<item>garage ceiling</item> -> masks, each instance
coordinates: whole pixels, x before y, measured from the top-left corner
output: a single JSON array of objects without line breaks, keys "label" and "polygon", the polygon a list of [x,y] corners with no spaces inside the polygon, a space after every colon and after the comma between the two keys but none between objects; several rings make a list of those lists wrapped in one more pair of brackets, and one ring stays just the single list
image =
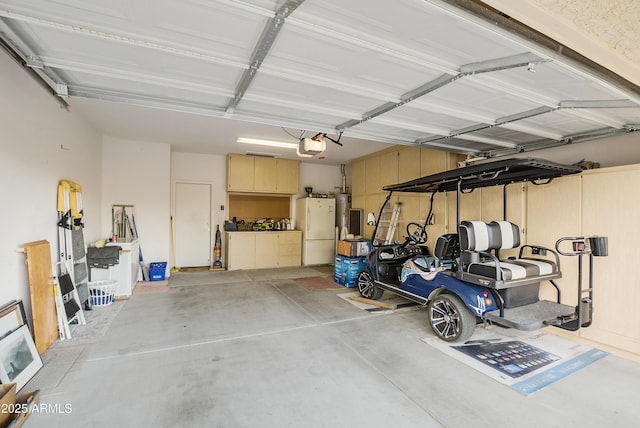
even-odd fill
[{"label": "garage ceiling", "polygon": [[[153,107],[170,111],[288,128],[295,136],[305,129],[309,136],[322,131],[336,140],[338,135],[378,142],[421,146],[481,156],[496,156],[594,139],[640,129],[640,96],[633,85],[619,85],[597,73],[513,35],[448,3],[435,0],[370,1],[269,0],[0,0],[0,32],[8,48],[16,50],[33,72],[43,76],[61,97],[73,105],[73,98],[101,100],[76,103],[100,120],[100,105],[113,110],[113,102],[129,104],[127,108]],[[294,138],[275,127],[283,140]]]}]

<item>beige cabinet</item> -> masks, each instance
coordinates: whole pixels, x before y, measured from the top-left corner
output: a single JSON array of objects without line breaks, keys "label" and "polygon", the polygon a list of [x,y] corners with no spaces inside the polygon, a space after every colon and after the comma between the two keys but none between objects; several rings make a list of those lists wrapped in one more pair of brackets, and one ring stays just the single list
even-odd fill
[{"label": "beige cabinet", "polygon": [[443,151],[439,151],[430,149],[422,148],[420,152],[421,154],[421,176],[424,176],[442,172],[448,169],[447,166],[448,166],[447,161],[448,153]]},{"label": "beige cabinet", "polygon": [[227,190],[230,191],[247,192],[254,191],[255,170],[254,161],[255,157],[235,154],[229,154],[227,160]]},{"label": "beige cabinet", "polygon": [[249,232],[227,232],[226,252],[227,270],[254,269],[256,264],[255,251],[256,239],[255,241],[256,234]]},{"label": "beige cabinet", "polygon": [[[380,184],[380,188],[376,189],[372,189],[367,193],[376,192],[382,192],[382,186],[395,184],[399,182],[398,175],[399,177],[398,164],[398,150],[380,154],[380,164],[374,167],[380,170],[377,172],[381,175]],[[373,174],[369,171],[367,171],[367,176],[369,177]],[[375,163],[369,162],[368,165],[372,165]]]},{"label": "beige cabinet", "polygon": [[[381,189],[385,185],[404,182],[425,176],[457,168],[457,162],[465,159],[465,155],[457,155],[438,150],[409,146],[396,146],[353,160],[351,165],[352,183],[352,207],[363,209],[365,214],[372,213],[378,218],[380,206],[387,194]],[[456,215],[455,194],[451,195],[438,194],[435,198],[433,207],[434,223],[428,226],[429,236],[429,245],[434,245],[436,239],[442,233],[456,233]],[[410,222],[424,222],[430,206],[430,195],[396,193],[390,204],[399,199],[402,203],[396,239],[405,234],[406,225]],[[462,216],[481,217],[480,191],[471,196],[465,195],[461,206]],[[485,208],[492,212],[482,213],[488,215],[501,208],[490,204],[495,204],[491,201]],[[373,231],[373,226],[365,225],[364,236],[370,236]],[[511,217],[511,212],[516,213],[515,207],[508,207]]]},{"label": "beige cabinet", "polygon": [[301,266],[302,231],[284,231],[282,232],[227,232],[226,260],[228,270],[271,268],[282,267]]},{"label": "beige cabinet", "polygon": [[365,193],[370,194],[380,192],[382,192],[382,187],[381,156],[374,157],[365,159]]},{"label": "beige cabinet", "polygon": [[269,268],[278,267],[279,255],[278,248],[279,250],[279,234],[272,232],[263,232],[255,235],[255,268]]},{"label": "beige cabinet", "polygon": [[279,235],[278,267],[282,267],[301,266],[302,242],[302,231],[293,231],[281,233]]},{"label": "beige cabinet", "polygon": [[276,160],[275,158],[258,156],[254,158],[254,192],[275,192],[276,190],[277,179]]},{"label": "beige cabinet", "polygon": [[268,193],[279,194],[294,194],[298,193],[299,187],[299,160],[293,160],[279,159],[267,157],[236,154],[229,154],[227,164],[227,191],[232,192]]},{"label": "beige cabinet", "polygon": [[411,180],[421,177],[421,148],[417,147],[405,147],[398,151],[398,182],[402,183]]},{"label": "beige cabinet", "polygon": [[365,176],[365,163],[364,159],[359,159],[357,160],[353,160],[351,164],[351,172],[352,194],[355,195],[364,195],[366,191],[365,186],[366,179]]},{"label": "beige cabinet", "polygon": [[299,170],[300,160],[276,159],[276,187],[277,193],[296,194],[299,192]]}]

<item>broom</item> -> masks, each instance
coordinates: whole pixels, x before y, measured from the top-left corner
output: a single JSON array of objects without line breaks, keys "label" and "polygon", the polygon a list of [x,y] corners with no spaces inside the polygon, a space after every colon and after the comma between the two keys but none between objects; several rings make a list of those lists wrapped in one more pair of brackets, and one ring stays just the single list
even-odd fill
[{"label": "broom", "polygon": [[174,227],[173,218],[171,215],[170,217],[171,240],[172,252],[172,257],[174,265],[169,272],[174,273],[181,271],[179,267],[175,266],[176,257],[175,256],[175,248]]}]

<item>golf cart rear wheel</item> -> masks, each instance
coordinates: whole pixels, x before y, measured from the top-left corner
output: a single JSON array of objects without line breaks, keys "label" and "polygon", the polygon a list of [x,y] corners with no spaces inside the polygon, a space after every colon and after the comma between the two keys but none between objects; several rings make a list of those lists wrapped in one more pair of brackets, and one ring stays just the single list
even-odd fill
[{"label": "golf cart rear wheel", "polygon": [[369,268],[365,268],[364,270],[359,273],[357,281],[358,289],[361,296],[368,299],[377,300],[382,296],[384,290],[379,287],[375,285],[374,281],[373,276]]},{"label": "golf cart rear wheel", "polygon": [[464,304],[458,296],[451,294],[441,294],[430,301],[427,307],[430,326],[436,335],[441,339],[450,342],[456,342],[468,340],[473,334],[476,326],[476,318]]}]

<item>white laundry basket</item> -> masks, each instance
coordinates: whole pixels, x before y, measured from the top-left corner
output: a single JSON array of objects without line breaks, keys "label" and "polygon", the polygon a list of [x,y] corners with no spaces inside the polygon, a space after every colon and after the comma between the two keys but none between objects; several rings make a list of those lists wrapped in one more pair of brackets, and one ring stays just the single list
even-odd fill
[{"label": "white laundry basket", "polygon": [[91,305],[97,307],[105,306],[109,305],[114,302],[114,297],[117,281],[115,280],[103,280],[101,281],[97,281],[89,282],[88,285],[89,292]]}]

